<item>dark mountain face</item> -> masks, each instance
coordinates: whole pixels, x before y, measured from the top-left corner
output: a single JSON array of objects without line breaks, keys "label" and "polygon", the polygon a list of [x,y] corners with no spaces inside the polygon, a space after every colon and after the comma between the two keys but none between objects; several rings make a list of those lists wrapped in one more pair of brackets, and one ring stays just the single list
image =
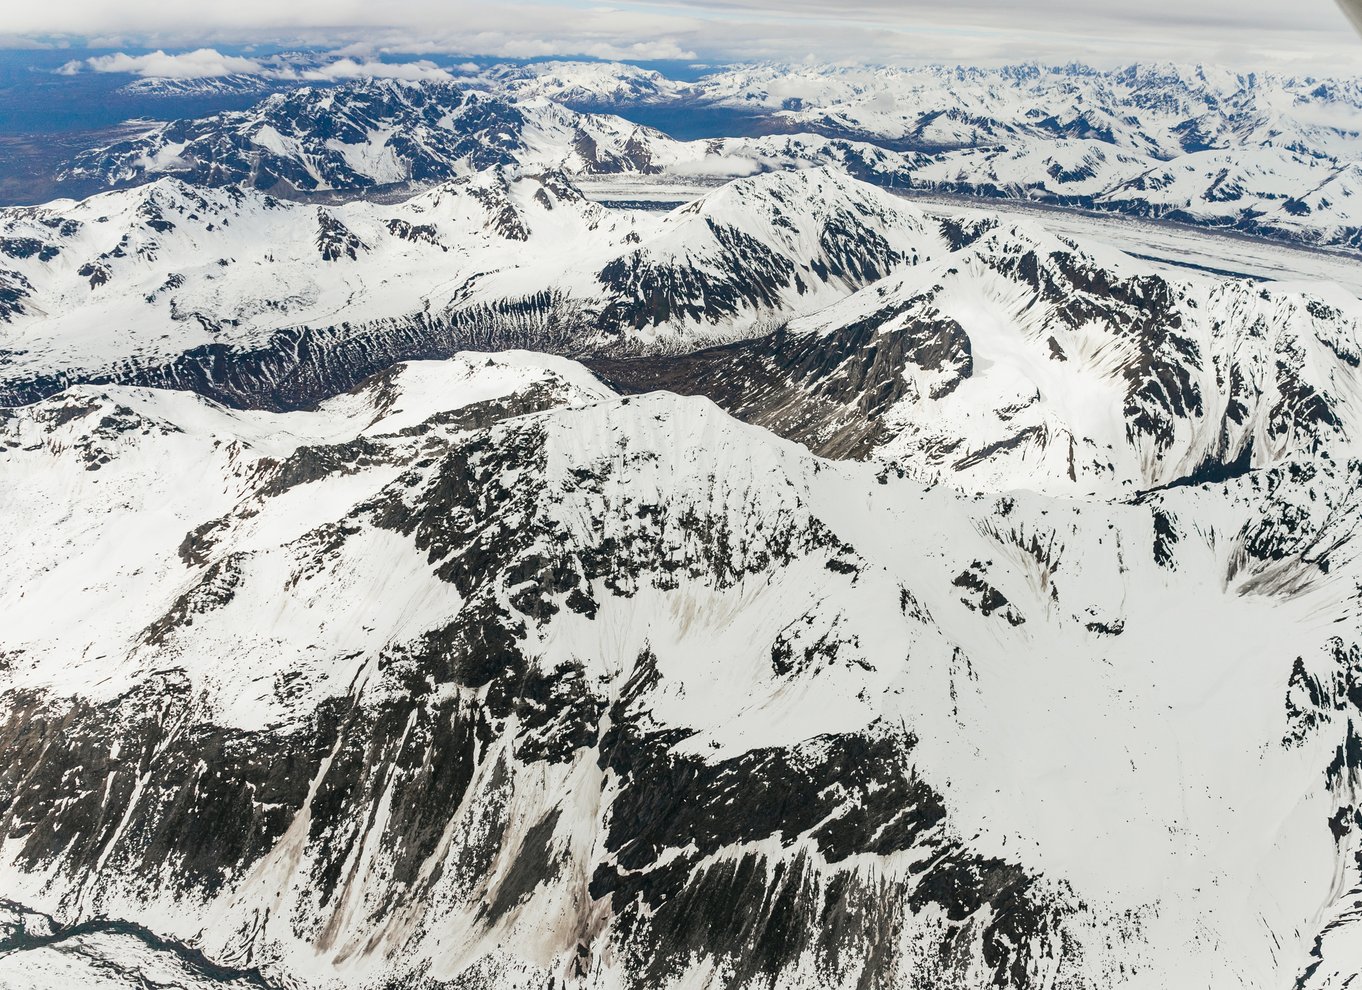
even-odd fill
[{"label": "dark mountain face", "polygon": [[969,338],[959,324],[944,315],[883,333],[882,327],[911,308],[911,302],[881,311],[830,333],[794,333],[785,327],[759,338],[676,356],[589,359],[587,363],[607,381],[627,392],[670,391],[685,395],[704,395],[738,418],[805,445],[819,455],[834,458],[866,458],[891,435],[885,417],[913,388],[903,372],[910,365],[942,374],[934,398],[946,395],[973,371]]}]

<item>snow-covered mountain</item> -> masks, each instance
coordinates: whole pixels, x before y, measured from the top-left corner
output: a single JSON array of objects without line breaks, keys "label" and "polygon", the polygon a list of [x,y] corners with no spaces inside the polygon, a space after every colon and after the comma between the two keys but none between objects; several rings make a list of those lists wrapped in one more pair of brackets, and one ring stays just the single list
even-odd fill
[{"label": "snow-covered mountain", "polygon": [[1030,64],[986,68],[966,66],[878,67],[773,63],[720,68],[693,82],[678,82],[628,64],[551,62],[490,69],[479,78],[484,84],[519,99],[544,98],[573,105],[688,104],[766,111],[792,131],[811,131],[929,150],[987,146],[1036,139],[1094,140],[1130,152],[1166,160],[1195,151],[1243,147],[1278,147],[1329,160],[1356,157],[1361,144],[1362,80],[1232,71],[1207,65],[1137,64],[1113,70],[1098,70],[1085,65],[1045,66]]},{"label": "snow-covered mountain", "polygon": [[[730,986],[1166,987],[1319,986],[1347,959],[1351,890],[1358,888],[1355,727],[1358,562],[1350,544],[1359,471],[1350,439],[1325,431],[1313,456],[1137,497],[1057,497],[1008,488],[976,494],[916,480],[908,463],[825,461],[696,397],[614,395],[577,365],[534,355],[468,355],[398,367],[306,413],[234,412],[187,393],[88,385],[3,415],[1,544],[7,561],[1,739],[7,753],[4,888],[16,901],[56,919],[124,918],[239,974],[293,986],[395,987],[426,979],[453,985],[689,986],[699,973]],[[24,974],[87,961],[42,943],[0,950],[0,972]],[[1324,400],[1351,429],[1358,399],[1343,392]]]},{"label": "snow-covered mountain", "polygon": [[[292,50],[240,59],[233,64],[216,51],[203,52],[211,62],[230,62],[225,65],[197,66],[200,70],[216,73],[205,75],[175,75],[174,55],[158,63],[139,66],[137,78],[117,88],[116,96],[154,97],[172,99],[187,97],[263,94],[288,91],[305,84],[310,79],[319,83],[324,79],[326,67],[341,60],[318,51]],[[76,75],[92,63],[74,62],[66,70]],[[97,58],[92,61],[104,72],[114,68]],[[351,59],[344,62],[344,67],[357,64]],[[170,72],[170,75],[156,75],[156,71]]]},{"label": "snow-covered mountain", "polygon": [[[1233,229],[1317,245],[1357,248],[1362,225],[1352,205],[1362,147],[1362,90],[1355,80],[1324,81],[1153,66],[1104,73],[1078,66],[1062,68],[863,70],[775,66],[741,67],[682,84],[633,66],[563,62],[491,69],[459,84],[372,81],[278,92],[250,110],[155,126],[132,138],[83,152],[61,169],[58,179],[79,190],[127,185],[171,175],[209,186],[246,183],[281,194],[429,184],[501,164],[585,174],[617,173],[728,177],[809,163],[838,166],[852,176],[905,190],[1004,198]],[[683,142],[618,117],[569,109],[564,104],[586,107],[724,107],[763,115],[756,134]]]},{"label": "snow-covered mountain", "polygon": [[529,176],[493,169],[392,204],[356,201],[324,207],[282,200],[247,189],[199,189],[171,179],[74,203],[6,211],[0,219],[1,282],[6,288],[0,334],[0,375],[10,402],[52,391],[76,380],[196,381],[228,401],[307,402],[350,386],[396,360],[446,355],[461,348],[523,346],[567,352],[695,347],[699,342],[733,339],[844,297],[897,268],[950,250],[939,226],[908,202],[828,170],[815,169],[741,179],[669,214],[611,211],[587,200],[558,172]]},{"label": "snow-covered mountain", "polygon": [[564,104],[598,108],[646,103],[675,102],[698,98],[697,86],[671,80],[658,71],[620,62],[558,61],[495,65],[477,75],[478,83],[513,99],[545,99]]},{"label": "snow-covered mountain", "polygon": [[241,183],[277,191],[357,190],[375,186],[434,182],[501,165],[517,164],[533,168],[566,168],[578,172],[649,171],[645,144],[654,135],[621,119],[576,113],[545,101],[515,104],[449,83],[418,84],[388,80],[369,80],[340,86],[303,88],[271,95],[251,109],[159,125],[139,136],[80,154],[58,176],[63,181],[123,186],[165,175],[212,186]]},{"label": "snow-covered mountain", "polygon": [[[372,84],[282,95],[200,130],[158,129],[130,189],[0,213],[0,964],[0,986],[290,990],[946,988],[1028,990],[1345,988],[1362,966],[1362,566],[1354,538],[1362,511],[1362,300],[1333,284],[1250,281],[1143,260],[1031,219],[922,206],[861,180],[939,168],[937,156],[823,135],[774,135],[685,143],[636,127],[628,170],[739,176],[668,212],[612,208],[585,198],[573,178],[624,144],[562,150],[602,122],[535,95]],[[1050,146],[1052,181],[1093,192],[1091,172],[1134,167],[1149,153],[1077,136]],[[284,197],[259,188],[267,166],[277,192],[408,184],[419,160],[439,175],[400,195]],[[1227,175],[1221,193],[1274,173],[1250,156],[1187,151]],[[1006,174],[1008,152],[969,148],[978,174]],[[1341,209],[1323,192],[1292,218]],[[1143,188],[1146,206],[1187,176]],[[539,72],[576,86],[570,65]]]},{"label": "snow-covered mountain", "polygon": [[[713,343],[739,342],[665,366],[666,379],[655,379],[654,359],[624,360],[607,373],[622,386],[705,393],[727,409],[826,453],[890,456],[905,445],[943,470],[1036,484],[1038,466],[1054,484],[1136,491],[1246,458],[1265,464],[1287,443],[1273,403],[1307,403],[1313,393],[1338,391],[1319,346],[1347,356],[1362,304],[1337,287],[1276,285],[1169,271],[1096,245],[1056,238],[1034,223],[938,218],[904,200],[827,168],[767,173],[731,182],[668,214],[613,210],[585,200],[564,175],[490,171],[390,204],[356,201],[320,208],[241,189],[197,189],[172,180],[42,209],[9,210],[0,219],[7,307],[0,328],[0,381],[9,402],[30,401],[79,381],[184,386],[233,404],[291,409],[346,389],[396,361],[446,356],[466,347],[525,347],[581,356],[685,353]],[[1007,337],[1008,371],[986,374],[965,339]],[[1010,367],[1023,340],[1027,354],[1020,373]]]},{"label": "snow-covered mountain", "polygon": [[685,356],[608,359],[592,364],[618,386],[706,395],[730,411],[831,457],[872,457],[902,466],[920,480],[988,490],[1021,488],[1058,494],[1122,495],[1244,474],[1294,458],[1308,459],[1362,427],[1354,401],[1362,303],[1337,287],[1256,284],[1241,280],[1169,274],[1109,249],[1054,237],[1036,223],[992,220],[946,228],[956,250],[880,280],[843,300],[762,336]]},{"label": "snow-covered mountain", "polygon": [[398,194],[492,168],[513,166],[530,171],[557,170],[579,175],[654,175],[721,180],[776,169],[833,164],[855,177],[880,179],[886,185],[907,172],[909,159],[871,144],[809,135],[755,137],[684,142],[613,115],[575,111],[542,97],[521,99],[460,84],[371,81],[301,88],[271,95],[252,109],[150,126],[114,144],[88,149],[61,167],[57,180],[79,190],[134,186],[170,176],[204,187],[248,185],[281,197],[323,192],[342,199],[388,191]]},{"label": "snow-covered mountain", "polygon": [[232,74],[221,76],[182,79],[151,77],[137,79],[119,88],[116,93],[121,96],[178,98],[226,95],[242,95],[267,94],[283,87],[281,82],[266,76],[254,74]]},{"label": "snow-covered mountain", "polygon": [[1259,73],[1234,73],[1203,66],[1140,65],[1103,73],[1083,66],[1043,67],[875,69],[775,65],[737,68],[711,75],[689,88],[684,100],[767,111],[783,126],[927,155],[905,163],[896,182],[928,190],[1026,200],[1239,229],[1313,243],[1357,247],[1360,227],[1350,201],[1356,183],[1355,164],[1362,155],[1362,83],[1355,79],[1324,80]]},{"label": "snow-covered mountain", "polygon": [[1243,231],[1311,245],[1356,250],[1362,243],[1362,224],[1352,197],[1358,193],[1358,166],[1352,161],[1325,161],[1287,150],[1271,148],[1199,151],[1165,161],[1116,152],[1109,144],[1084,140],[978,150],[938,157],[910,169],[903,184],[926,191],[1028,201],[1056,206]]}]

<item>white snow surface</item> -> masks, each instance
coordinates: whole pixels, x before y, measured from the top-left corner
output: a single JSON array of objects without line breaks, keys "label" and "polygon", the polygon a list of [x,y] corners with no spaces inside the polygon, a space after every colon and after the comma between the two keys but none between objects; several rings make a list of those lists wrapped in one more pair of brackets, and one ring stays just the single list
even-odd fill
[{"label": "white snow surface", "polygon": [[[895,306],[877,334],[953,321],[970,340],[971,374],[948,393],[934,391],[942,369],[908,370],[913,389],[887,412],[892,434],[863,461],[826,461],[699,398],[657,392],[624,398],[571,360],[519,351],[409,363],[302,413],[233,410],[186,392],[80,384],[0,418],[0,696],[108,702],[170,673],[187,681],[197,714],[223,728],[289,734],[323,702],[381,700],[380,661],[450,623],[467,603],[412,534],[377,524],[375,505],[422,497],[445,455],[478,442],[484,458],[534,445],[537,457],[490,469],[518,531],[581,548],[659,531],[669,561],[688,563],[721,531],[720,579],[700,568],[635,577],[627,593],[596,581],[594,616],[564,606],[525,625],[526,651],[546,672],[571,661],[600,698],[620,699],[641,654],[657,658],[647,717],[680,737],[673,754],[716,764],[757,750],[821,746],[825,737],[900,727],[915,739],[916,773],[943,799],[947,830],[976,854],[1017,864],[1063,907],[1067,954],[1037,984],[1142,988],[1341,987],[1356,973],[1358,831],[1329,827],[1355,801],[1356,767],[1331,780],[1325,770],[1354,737],[1347,706],[1322,703],[1301,719],[1294,665],[1326,686],[1347,682],[1346,651],[1360,643],[1356,549],[1362,397],[1357,378],[1362,301],[1335,284],[1260,284],[1146,262],[1028,216],[952,215],[979,224],[972,241],[953,249],[929,210],[822,168],[743,177],[665,215],[604,209],[546,175],[495,172],[442,185],[398,204],[299,205],[250,192],[198,190],[174,181],[3,215],[3,234],[60,248],[5,262],[29,287],[0,330],[6,377],[104,370],[209,343],[258,344],[279,328],[369,320],[519,297],[550,287],[585,310],[605,305],[602,271],[621,259],[724,278],[722,229],[740,231],[794,265],[823,264],[825,221],[855,217],[905,260],[863,288],[836,277],[714,326],[684,319],[639,331],[637,342],[660,350],[755,336],[775,313],[796,334],[832,334]],[[443,980],[493,973],[496,986],[542,985],[560,972],[605,911],[587,893],[613,782],[591,754],[532,766],[504,787],[517,837],[556,806],[551,846],[564,865],[490,923],[459,897],[474,888],[492,900],[515,866],[503,857],[470,880],[451,851],[460,829],[476,830],[502,754],[482,754],[470,799],[423,870],[433,898],[385,913],[390,849],[356,848],[340,900],[321,905],[306,884],[317,857],[305,810],[265,855],[202,896],[133,880],[110,870],[73,889],[58,862],[33,870],[13,838],[0,849],[0,887],[18,901],[65,918],[122,917],[296,987],[371,987],[406,966]],[[1043,276],[1071,263],[1101,286],[1166,297],[1172,319],[1122,336],[1119,317],[1059,322],[1063,303],[1027,286],[1030,258]],[[82,953],[0,951],[0,984],[124,986],[96,958],[130,952],[97,938]],[[358,443],[363,456],[284,486],[280,464],[303,451]],[[918,849],[837,865],[868,881],[916,875]],[[1223,447],[1250,451],[1245,467],[1212,482],[1181,484]],[[534,394],[553,401],[482,426],[457,413]],[[1202,408],[1178,410],[1171,378],[1143,374],[1162,362],[1190,376]],[[1131,402],[1152,416],[1173,407],[1164,444],[1131,431]],[[772,865],[804,855],[831,871],[813,843],[752,845]],[[355,257],[318,258],[328,221],[357,238]],[[196,985],[161,954],[148,953],[147,978]],[[604,954],[586,985],[621,986],[624,963]],[[772,662],[780,641],[809,660],[783,673]],[[818,534],[776,564],[783,534]],[[374,806],[373,835],[393,813],[391,791]],[[1171,327],[1174,351],[1139,351]],[[415,241],[394,233],[393,220],[429,229]],[[863,105],[861,81],[833,78]],[[773,77],[762,99],[787,98]]]},{"label": "white snow surface", "polygon": [[[393,482],[431,438],[408,430],[440,411],[546,384],[559,396],[559,408],[529,418],[545,434],[544,474],[563,496],[538,508],[570,533],[590,532],[604,505],[656,504],[714,512],[745,540],[785,521],[818,520],[840,546],[722,587],[686,576],[670,591],[644,584],[629,599],[605,595],[593,620],[566,610],[530,632],[543,659],[581,658],[590,682],[617,691],[640,649],[656,653],[661,686],[649,697],[653,720],[692,732],[678,750],[712,760],[887,723],[911,727],[921,775],[945,797],[952,829],[981,854],[1015,861],[1083,904],[1071,920],[1088,978],[1126,969],[1122,986],[1287,986],[1305,966],[1316,932],[1337,901],[1336,876],[1358,881],[1348,846],[1336,847],[1327,825],[1334,799],[1321,775],[1340,727],[1331,722],[1300,746],[1284,747],[1286,681],[1296,656],[1324,671],[1332,637],[1357,634],[1352,552],[1284,595],[1257,588],[1235,535],[1253,522],[1263,496],[1258,479],[1175,490],[1157,500],[1184,535],[1172,570],[1155,562],[1153,504],[1000,490],[983,496],[881,475],[879,465],[819,461],[800,447],[733,420],[707,400],[663,394],[615,398],[576,364],[534,355],[463,355],[449,362],[416,364],[306,414],[238,413],[190,395],[120,387],[82,388],[12,413],[5,430],[0,546],[7,562],[4,690],[39,690],[106,700],[172,665],[189,678],[204,710],[226,726],[283,728],[320,698],[357,690],[370,656],[444,622],[461,604],[407,537],[359,523],[337,552],[314,553],[316,535]],[[152,894],[95,894],[100,909],[224,954],[263,896],[299,897],[278,858],[199,905]],[[320,952],[279,920],[266,923],[270,970],[306,986],[366,986],[388,963],[371,933],[356,916],[330,929],[331,952]],[[225,521],[212,553],[233,572],[237,593],[159,642],[144,632],[199,578],[176,550],[188,529],[217,516]],[[388,451],[374,463],[269,496],[260,486],[268,465],[304,444],[337,444],[363,435]],[[459,941],[477,926],[456,912],[407,949],[448,977],[474,962],[491,944]],[[567,895],[570,878],[545,885],[494,941],[533,970],[556,943],[511,938]],[[829,635],[842,645],[836,659],[785,677],[772,674],[771,640],[794,629],[797,642]],[[972,569],[1005,595],[1020,622],[980,614],[955,577]],[[8,867],[6,889],[47,908],[61,888]],[[602,494],[572,484],[575,468],[616,463]],[[589,845],[590,815],[562,824],[561,842]],[[59,983],[71,962],[39,954],[32,963]],[[548,789],[599,788],[598,780],[557,778]],[[275,688],[286,672],[305,687],[286,695]],[[854,564],[851,574],[828,569],[826,553]],[[526,425],[514,419],[492,429],[508,438]]]}]

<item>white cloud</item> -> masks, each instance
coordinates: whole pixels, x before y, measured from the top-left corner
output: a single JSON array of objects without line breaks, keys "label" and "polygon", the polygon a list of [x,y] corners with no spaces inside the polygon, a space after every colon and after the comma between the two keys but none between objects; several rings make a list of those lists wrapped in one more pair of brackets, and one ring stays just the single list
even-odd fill
[{"label": "white cloud", "polygon": [[670,39],[660,39],[624,45],[605,42],[598,42],[587,46],[580,54],[603,59],[634,61],[669,60],[685,61],[697,58],[698,54]]},{"label": "white cloud", "polygon": [[426,60],[410,62],[388,63],[370,60],[361,63],[351,58],[342,58],[319,67],[302,72],[300,78],[313,81],[328,81],[361,78],[382,78],[417,82],[438,81],[450,81],[455,77],[449,72]]},{"label": "white cloud", "polygon": [[10,3],[0,19],[6,32],[41,38],[101,36],[120,45],[180,46],[261,43],[334,47],[363,66],[382,53],[477,55],[516,57],[591,55],[609,59],[792,60],[813,53],[819,61],[855,60],[861,62],[1084,60],[1108,65],[1148,59],[1219,62],[1234,65],[1358,71],[1362,47],[1332,0],[1141,0],[1136,4],[1105,0],[612,0],[608,7],[595,0],[391,0],[239,0],[173,4],[158,0],[63,0],[53,3]]},{"label": "white cloud", "polygon": [[669,166],[668,171],[672,174],[697,178],[734,178],[754,175],[762,171],[763,167],[762,163],[755,159],[736,156],[726,156],[714,155],[692,160],[675,162]]},{"label": "white cloud", "polygon": [[[641,61],[665,59],[685,60],[696,58],[695,53],[683,48],[673,40],[661,39],[644,42],[627,43],[598,40],[565,41],[553,36],[525,38],[483,34],[482,47],[475,53],[510,59],[525,59],[567,55],[622,61]],[[433,48],[440,52],[444,48]]]},{"label": "white cloud", "polygon": [[237,74],[252,74],[262,71],[262,65],[255,60],[243,57],[226,55],[212,48],[201,48],[194,51],[178,54],[168,54],[161,50],[141,55],[118,53],[65,63],[58,71],[67,75],[86,70],[103,73],[124,73],[147,77],[174,79],[192,79],[221,77]]},{"label": "white cloud", "polygon": [[58,39],[54,41],[0,32],[0,49],[39,51],[58,49],[69,47],[69,39]]},{"label": "white cloud", "polygon": [[[181,54],[171,54],[161,51],[140,55],[132,55],[122,52],[67,62],[57,70],[59,74],[72,75],[82,72],[123,73],[144,77],[168,79],[189,79],[212,78],[238,74],[254,74],[279,79],[317,81],[321,82],[363,78],[383,78],[420,82],[453,80],[453,74],[427,60],[387,63],[368,57],[361,61],[353,57],[340,57],[315,67],[299,70],[289,65],[224,54],[210,47]],[[372,46],[354,44],[345,50],[347,54],[371,55]]]},{"label": "white cloud", "polygon": [[345,45],[330,52],[331,56],[342,57],[359,57],[367,60],[373,57],[375,53],[374,45],[365,41],[359,41]]}]

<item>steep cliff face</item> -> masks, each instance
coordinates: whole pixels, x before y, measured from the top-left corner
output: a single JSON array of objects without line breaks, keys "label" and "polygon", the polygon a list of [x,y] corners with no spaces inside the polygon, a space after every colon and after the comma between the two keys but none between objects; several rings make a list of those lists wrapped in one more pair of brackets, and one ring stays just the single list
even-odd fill
[{"label": "steep cliff face", "polygon": [[[402,365],[305,413],[236,412],[184,392],[85,386],[3,415],[5,626],[0,684],[5,889],[23,905],[0,946],[0,963],[18,972],[147,958],[193,982],[318,986],[862,986],[1270,986],[1327,973],[1357,883],[1353,674],[1360,575],[1350,542],[1359,472],[1350,441],[1321,432],[1324,454],[1136,497],[979,494],[914,481],[912,463],[825,461],[696,397],[615,394],[574,363],[523,354]],[[125,919],[126,929],[62,928],[98,917]]]}]

